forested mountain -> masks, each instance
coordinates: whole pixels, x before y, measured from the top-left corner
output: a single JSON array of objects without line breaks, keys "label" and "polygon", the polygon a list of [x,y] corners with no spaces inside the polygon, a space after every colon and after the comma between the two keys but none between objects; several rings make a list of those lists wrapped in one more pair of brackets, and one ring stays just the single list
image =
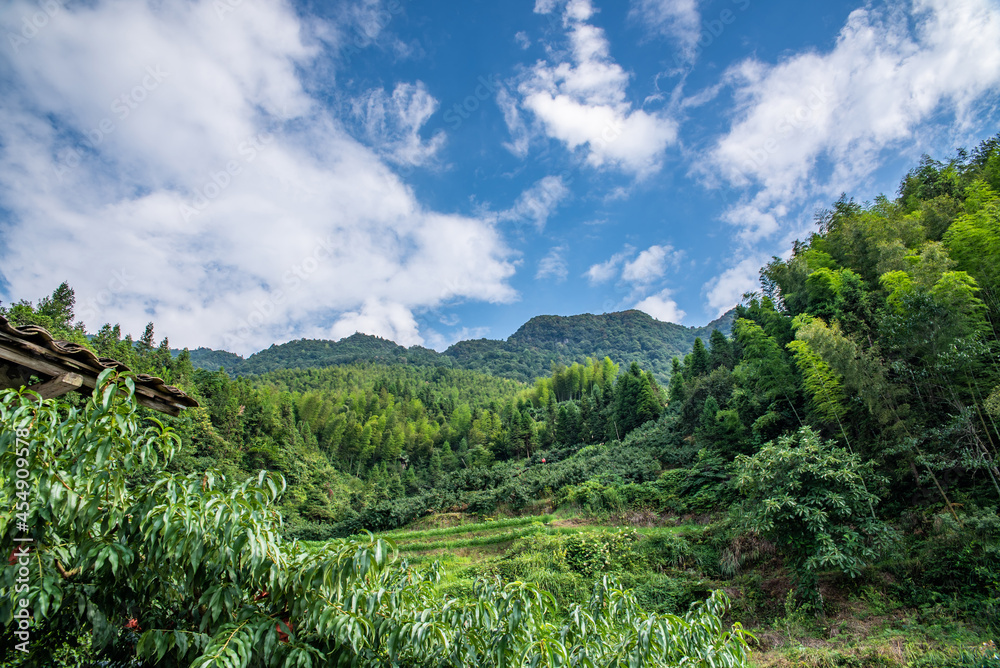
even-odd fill
[{"label": "forested mountain", "polygon": [[529,382],[550,372],[553,363],[567,365],[584,362],[587,357],[609,357],[620,363],[629,364],[634,360],[664,384],[669,378],[671,358],[689,353],[696,337],[707,338],[715,328],[728,336],[733,322],[733,310],[700,329],[657,320],[641,311],[630,310],[599,315],[586,314],[573,316],[538,316],[531,319],[506,340],[477,339],[456,343],[442,353],[418,346],[406,348],[379,337],[357,333],[340,341],[310,340],[304,339],[270,347],[245,359],[231,353],[200,348],[190,353],[194,367],[216,370],[224,367],[228,373],[235,375],[261,374],[280,369],[317,368],[362,362],[387,364],[394,363],[452,367],[481,371]]},{"label": "forested mountain", "polygon": [[482,339],[456,343],[443,353],[462,368],[478,369],[527,381],[548,374],[553,362],[568,365],[592,357],[599,359],[609,357],[618,363],[627,365],[636,362],[643,368],[652,372],[659,382],[667,383],[671,369],[670,360],[676,356],[683,356],[691,351],[695,338],[707,339],[715,328],[728,336],[732,326],[734,310],[703,327],[697,328],[659,321],[637,309],[599,315],[585,314],[573,316],[536,316],[523,325],[505,341]]},{"label": "forested mountain", "polygon": [[440,356],[436,351],[418,346],[407,348],[377,336],[356,333],[338,341],[307,339],[301,339],[282,344],[275,344],[246,358],[232,353],[204,348],[199,348],[190,354],[194,367],[210,370],[224,369],[232,375],[239,376],[266,373],[282,369],[317,368],[364,362],[387,364],[393,363],[438,366],[451,366],[450,361]]},{"label": "forested mountain", "polygon": [[[200,347],[188,352],[192,363],[195,367],[213,371],[223,368],[228,370],[237,367],[245,361],[241,355],[222,350],[216,350],[204,347]],[[180,354],[180,350],[175,349],[171,351],[175,356]]]}]

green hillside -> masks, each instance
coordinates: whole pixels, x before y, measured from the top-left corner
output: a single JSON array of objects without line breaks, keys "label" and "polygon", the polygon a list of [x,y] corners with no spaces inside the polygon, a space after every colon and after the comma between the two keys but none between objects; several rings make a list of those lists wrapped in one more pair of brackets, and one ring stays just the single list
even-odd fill
[{"label": "green hillside", "polygon": [[[190,357],[194,367],[214,371],[224,368],[228,370],[235,368],[245,362],[244,358],[237,354],[221,350],[216,350],[204,347],[200,347],[192,351],[189,351]],[[171,351],[175,356],[181,352],[177,350]]]},{"label": "green hillside", "polygon": [[659,321],[641,311],[630,310],[599,315],[585,314],[573,316],[536,316],[523,325],[506,342],[483,339],[456,343],[444,353],[460,367],[478,369],[528,382],[549,372],[553,362],[565,365],[584,361],[586,357],[600,358],[609,357],[618,363],[627,365],[634,361],[654,375],[662,384],[668,382],[673,356],[683,357],[691,351],[695,338],[707,340],[715,328],[728,336],[732,326],[735,311],[731,311],[704,327],[696,328]]},{"label": "green hillside", "polygon": [[232,375],[261,374],[281,369],[318,368],[361,362],[442,366],[481,371],[528,382],[549,373],[552,363],[567,365],[593,358],[610,357],[618,363],[628,365],[634,360],[662,383],[667,383],[671,371],[670,360],[675,356],[682,357],[691,351],[695,338],[707,340],[715,328],[728,336],[732,326],[734,310],[703,327],[695,328],[659,321],[641,311],[630,310],[599,315],[586,314],[573,316],[538,316],[531,319],[506,340],[479,339],[458,342],[442,353],[418,346],[406,348],[383,338],[358,333],[338,341],[303,339],[269,347],[245,359],[231,353],[201,348],[191,352],[192,364],[197,368],[216,370],[223,367]]},{"label": "green hillside", "polygon": [[356,333],[339,341],[302,339],[271,346],[246,358],[227,352],[201,348],[191,352],[192,364],[197,368],[215,370],[224,367],[228,373],[239,376],[261,374],[282,369],[309,368],[318,368],[364,362],[387,364],[408,364],[438,366],[450,366],[449,360],[441,358],[436,351],[415,345],[409,349],[377,336]]}]

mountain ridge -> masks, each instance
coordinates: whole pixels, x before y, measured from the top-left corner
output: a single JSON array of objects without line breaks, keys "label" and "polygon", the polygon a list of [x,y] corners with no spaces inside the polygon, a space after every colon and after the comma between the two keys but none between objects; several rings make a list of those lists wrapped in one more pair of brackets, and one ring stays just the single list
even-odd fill
[{"label": "mountain ridge", "polygon": [[301,339],[271,346],[245,358],[231,352],[202,348],[190,351],[193,366],[211,370],[222,368],[234,375],[255,375],[280,369],[301,368],[319,368],[361,362],[451,367],[478,370],[529,382],[548,373],[552,364],[570,364],[583,361],[587,357],[610,357],[618,364],[629,364],[634,360],[664,382],[668,379],[671,358],[689,353],[696,337],[707,339],[714,328],[729,336],[735,309],[701,327],[692,327],[657,320],[635,309],[596,315],[588,313],[570,316],[542,315],[532,317],[506,339],[472,339],[457,342],[442,352],[415,345],[408,348],[379,336],[357,333],[338,341],[318,339]]}]

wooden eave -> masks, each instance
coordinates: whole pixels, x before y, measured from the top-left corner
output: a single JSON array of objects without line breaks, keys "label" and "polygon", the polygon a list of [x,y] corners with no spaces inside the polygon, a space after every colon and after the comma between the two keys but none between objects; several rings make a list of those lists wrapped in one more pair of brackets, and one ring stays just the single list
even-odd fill
[{"label": "wooden eave", "polygon": [[[99,357],[85,347],[69,342],[55,340],[45,329],[38,327],[14,327],[0,315],[0,363],[8,366],[7,381],[0,377],[0,388],[25,386],[11,378],[11,371],[23,378],[33,374],[43,378],[44,382],[28,387],[48,399],[74,390],[83,392],[91,390],[96,386],[98,376],[107,369],[112,368],[122,372],[131,371],[127,366],[113,359]],[[134,377],[136,399],[141,405],[176,417],[183,408],[199,406],[198,402],[177,388],[166,384],[162,379],[144,374],[139,374]]]}]

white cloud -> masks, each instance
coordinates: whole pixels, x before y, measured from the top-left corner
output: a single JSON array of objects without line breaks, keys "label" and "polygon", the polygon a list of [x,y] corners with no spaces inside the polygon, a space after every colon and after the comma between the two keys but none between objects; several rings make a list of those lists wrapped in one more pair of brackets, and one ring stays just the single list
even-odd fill
[{"label": "white cloud", "polygon": [[783,204],[764,206],[760,205],[765,198],[757,196],[753,201],[737,204],[730,207],[723,213],[723,220],[741,228],[741,239],[759,239],[771,236],[780,229],[779,218],[787,214],[787,207]]},{"label": "white cloud", "polygon": [[565,280],[568,274],[568,266],[565,256],[567,249],[566,245],[561,245],[552,248],[546,256],[541,259],[535,277],[537,279],[555,278],[556,282],[561,282]]},{"label": "white cloud", "polygon": [[424,84],[419,81],[415,84],[398,83],[390,96],[383,88],[374,89],[352,102],[352,113],[360,122],[363,134],[369,144],[388,160],[398,164],[416,166],[422,165],[430,161],[445,143],[445,133],[440,129],[426,141],[420,136],[420,129],[438,108],[438,102],[427,90]]},{"label": "white cloud", "polygon": [[698,0],[632,0],[629,16],[634,20],[640,21],[653,30],[673,40],[681,54],[688,60],[694,59],[701,28],[701,18],[698,9]]},{"label": "white cloud", "polygon": [[630,282],[646,284],[662,277],[666,271],[668,264],[676,264],[681,254],[677,252],[670,246],[653,245],[640,253],[634,260],[625,262],[622,274],[623,279]]},{"label": "white cloud", "polygon": [[[303,88],[300,77],[317,53],[303,35],[304,22],[289,5],[278,0],[243,3],[220,20],[210,0],[170,3],[111,0],[68,6],[5,64],[5,97],[0,116],[0,204],[7,211],[0,262],[9,293],[16,298],[38,298],[66,278],[77,291],[78,313],[92,329],[109,320],[137,334],[149,319],[176,345],[225,347],[244,354],[289,338],[350,334],[357,328],[408,345],[423,341],[412,314],[462,299],[508,302],[517,297],[507,280],[515,270],[500,234],[489,220],[428,210],[374,152],[351,138]],[[414,87],[401,94],[400,112],[416,127],[431,99]],[[0,7],[0,27],[19,32],[21,16],[37,11],[35,3],[16,0]]]},{"label": "white cloud", "polygon": [[536,0],[533,12],[540,14],[548,14],[555,10],[556,7],[560,4],[560,0]]},{"label": "white cloud", "polygon": [[614,278],[618,273],[619,268],[625,260],[633,254],[635,249],[627,245],[624,250],[615,254],[605,262],[592,265],[585,274],[592,285],[606,282]]},{"label": "white cloud", "polygon": [[531,46],[531,41],[526,32],[520,31],[515,34],[515,41],[522,50],[527,49]]},{"label": "white cloud", "polygon": [[375,300],[365,300],[360,309],[341,314],[330,330],[332,336],[336,339],[347,337],[357,332],[368,333],[376,332],[383,337],[404,345],[411,345],[415,342],[422,343],[423,339],[419,333],[417,324],[410,309],[397,303]]},{"label": "white cloud", "polygon": [[705,284],[708,306],[716,311],[716,317],[721,315],[738,304],[741,300],[744,293],[758,290],[760,286],[759,281],[759,270],[768,259],[760,255],[752,257],[748,257]]},{"label": "white cloud", "polygon": [[[522,97],[521,106],[532,112],[547,136],[564,143],[570,150],[585,150],[587,163],[595,167],[610,167],[619,169],[641,178],[659,170],[666,147],[677,141],[677,123],[664,115],[633,108],[625,96],[630,76],[610,55],[610,48],[603,30],[587,23],[594,13],[590,0],[570,0],[563,9],[563,20],[570,46],[569,54],[553,56],[554,63],[542,61],[536,63],[518,89]],[[541,13],[553,12],[559,3],[537,0],[535,11]]]},{"label": "white cloud", "polygon": [[389,27],[396,16],[403,12],[403,8],[400,3],[384,0],[355,0],[355,1],[338,6],[340,28],[345,34],[342,39],[346,42],[343,54],[350,56],[358,49],[381,43],[389,47],[399,56],[403,58],[408,56],[409,47],[390,34]]},{"label": "white cloud", "polygon": [[484,338],[490,331],[490,327],[463,327],[446,334],[437,331],[433,329],[426,329],[425,334],[428,346],[440,352],[444,351],[452,345],[460,341],[472,340]]},{"label": "white cloud", "polygon": [[511,136],[511,142],[504,142],[502,146],[519,158],[527,157],[530,144],[530,133],[521,115],[517,101],[504,86],[499,86],[496,95],[496,101],[503,114],[505,122]]},{"label": "white cloud", "polygon": [[539,230],[543,229],[548,219],[555,211],[560,203],[568,197],[570,192],[561,176],[546,176],[522,193],[512,207],[498,214],[498,220],[503,221],[532,221]]},{"label": "white cloud", "polygon": [[742,227],[743,240],[752,242],[775,233],[789,208],[816,197],[830,198],[855,188],[880,165],[882,153],[914,141],[924,123],[941,114],[955,114],[958,126],[970,128],[975,107],[1000,87],[1000,8],[990,0],[918,0],[880,10],[867,7],[852,12],[831,51],[801,53],[771,65],[752,58],[730,68],[725,77],[732,86],[736,104],[735,120],[729,132],[717,142],[703,170],[721,174],[730,184],[751,188],[752,194],[728,212],[727,219]]},{"label": "white cloud", "polygon": [[653,245],[635,255],[636,248],[626,244],[623,250],[611,256],[607,261],[592,265],[585,274],[592,286],[619,277],[622,281],[633,284],[633,298],[649,291],[653,283],[662,278],[669,268],[676,268],[684,255],[683,251],[675,250],[671,245]]},{"label": "white cloud", "polygon": [[668,289],[664,289],[657,294],[649,296],[636,304],[634,308],[645,312],[654,318],[664,322],[681,323],[686,314],[683,310],[680,309],[675,301],[671,299],[672,291]]}]

